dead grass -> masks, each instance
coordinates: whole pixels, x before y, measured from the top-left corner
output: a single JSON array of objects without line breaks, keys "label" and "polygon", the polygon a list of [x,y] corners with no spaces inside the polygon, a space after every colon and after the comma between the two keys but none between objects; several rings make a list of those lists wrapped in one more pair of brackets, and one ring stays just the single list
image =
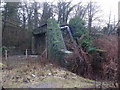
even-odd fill
[{"label": "dead grass", "polygon": [[[86,88],[95,87],[95,81],[83,78],[73,73],[72,73],[65,69],[60,67],[57,65],[53,63],[51,63],[47,60],[45,61],[44,57],[43,59],[39,57],[39,59],[35,59],[31,58],[21,60],[17,58],[9,58],[9,61],[12,60],[12,64],[11,65],[7,65],[4,60],[5,67],[4,65],[3,68],[2,76],[3,80],[3,87],[8,88],[15,88],[24,87],[28,86],[37,85],[48,82],[48,83],[52,83],[56,88],[72,88],[76,87],[81,88]],[[100,82],[97,82],[96,87],[98,87],[100,86]],[[15,59],[15,63],[13,63],[14,61]],[[17,62],[16,64],[16,60],[18,60]],[[10,68],[11,67],[13,68]]]}]

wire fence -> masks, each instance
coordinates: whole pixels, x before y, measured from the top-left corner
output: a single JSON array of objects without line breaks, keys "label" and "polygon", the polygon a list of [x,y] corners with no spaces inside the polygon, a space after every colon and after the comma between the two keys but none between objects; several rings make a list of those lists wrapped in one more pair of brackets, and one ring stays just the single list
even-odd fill
[{"label": "wire fence", "polygon": [[27,58],[27,57],[32,56],[36,56],[32,54],[32,49],[27,49],[23,50],[17,49],[6,49],[2,51],[2,57],[5,57],[7,60],[7,57],[14,56],[23,57],[23,56]]},{"label": "wire fence", "polygon": [[2,52],[4,52],[2,58],[2,62],[5,66],[10,67],[16,68],[21,65],[24,64],[24,65],[28,65],[31,64],[29,65],[36,63],[36,64],[40,63],[39,55],[35,55],[31,54],[32,50],[30,49],[21,50],[17,49],[7,49]]}]

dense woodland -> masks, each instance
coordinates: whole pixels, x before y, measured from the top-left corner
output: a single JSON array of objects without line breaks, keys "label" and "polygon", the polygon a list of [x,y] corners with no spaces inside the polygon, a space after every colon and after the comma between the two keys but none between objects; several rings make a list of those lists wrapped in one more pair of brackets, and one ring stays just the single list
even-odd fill
[{"label": "dense woodland", "polygon": [[[1,49],[4,56],[4,50],[19,50],[15,52],[18,52],[20,55],[26,49],[32,50],[32,41],[33,31],[37,28],[45,24],[47,24],[50,31],[48,31],[49,33],[47,39],[49,42],[47,43],[54,41],[54,37],[56,37],[55,39],[63,41],[59,38],[59,34],[60,32],[63,36],[64,42],[66,47],[65,48],[73,53],[72,55],[64,57],[67,62],[70,64],[66,65],[65,63],[63,67],[67,68],[68,70],[81,76],[87,78],[95,80],[101,80],[110,81],[115,83],[115,87],[117,87],[116,83],[118,78],[117,79],[118,53],[118,42],[117,38],[118,36],[117,32],[118,24],[120,22],[112,21],[111,20],[111,15],[108,16],[108,22],[103,26],[101,26],[101,23],[105,23],[103,21],[102,15],[99,14],[102,12],[100,6],[95,2],[89,2],[85,4],[81,2],[74,4],[72,2],[65,2],[64,0],[60,0],[57,2],[38,2],[30,0],[27,1],[21,0],[21,2],[2,2],[1,0],[2,20],[2,34],[3,36],[2,41],[2,45]],[[68,32],[63,31],[59,32],[59,27],[62,26],[67,26],[65,25],[69,26],[74,41],[70,40]],[[46,57],[45,53],[44,55],[45,50],[42,51],[44,52],[41,52],[43,57]],[[63,44],[55,42],[52,42],[59,46],[59,45],[63,46],[61,45]],[[53,23],[54,24],[50,24],[52,20],[50,22],[49,18],[53,19]],[[31,50],[28,54],[32,54]],[[53,49],[57,47],[58,46],[54,47],[53,48]],[[54,29],[53,31],[52,33],[52,29]],[[48,53],[50,53],[49,50]]]}]

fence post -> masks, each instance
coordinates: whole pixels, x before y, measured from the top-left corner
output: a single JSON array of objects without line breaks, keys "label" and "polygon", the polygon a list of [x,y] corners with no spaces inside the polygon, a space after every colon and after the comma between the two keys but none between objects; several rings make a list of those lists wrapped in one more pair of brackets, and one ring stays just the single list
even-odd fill
[{"label": "fence post", "polygon": [[5,59],[7,60],[8,55],[8,51],[6,49],[5,51]]},{"label": "fence post", "polygon": [[35,38],[36,37],[32,36],[32,54],[35,54]]},{"label": "fence post", "polygon": [[26,48],[25,55],[26,53],[26,59],[28,56],[28,50]]}]

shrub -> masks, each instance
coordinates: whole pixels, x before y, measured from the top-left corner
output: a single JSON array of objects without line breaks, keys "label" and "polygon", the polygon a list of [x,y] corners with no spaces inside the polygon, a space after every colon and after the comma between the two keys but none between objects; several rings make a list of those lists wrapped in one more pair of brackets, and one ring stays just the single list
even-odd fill
[{"label": "shrub", "polygon": [[69,23],[71,29],[74,37],[80,37],[81,35],[86,33],[85,23],[82,19],[78,17],[75,17],[71,19]]},{"label": "shrub", "polygon": [[85,27],[85,23],[82,19],[78,17],[75,17],[71,19],[69,23],[71,30],[73,34],[74,39],[75,38],[78,38],[82,36],[84,34],[86,34],[84,38],[81,40],[78,39],[78,44],[80,44],[85,52],[92,53],[96,52],[95,51],[95,47],[93,47],[92,42],[92,40],[89,34],[87,34],[88,32],[86,28]]},{"label": "shrub", "polygon": [[92,54],[96,52],[96,48],[92,45],[92,41],[91,36],[87,34],[83,39],[79,41],[79,42],[82,47],[84,51]]}]

